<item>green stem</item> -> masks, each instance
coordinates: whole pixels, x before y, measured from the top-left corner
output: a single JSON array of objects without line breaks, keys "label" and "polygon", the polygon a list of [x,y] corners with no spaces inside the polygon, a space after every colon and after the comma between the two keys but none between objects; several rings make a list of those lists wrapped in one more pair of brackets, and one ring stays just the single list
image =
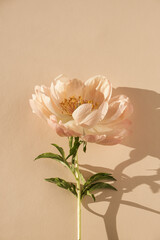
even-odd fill
[{"label": "green stem", "polygon": [[77,191],[77,240],[81,240],[81,191],[80,180],[79,171],[78,158],[78,154],[76,154],[75,163],[76,171],[76,175]]}]

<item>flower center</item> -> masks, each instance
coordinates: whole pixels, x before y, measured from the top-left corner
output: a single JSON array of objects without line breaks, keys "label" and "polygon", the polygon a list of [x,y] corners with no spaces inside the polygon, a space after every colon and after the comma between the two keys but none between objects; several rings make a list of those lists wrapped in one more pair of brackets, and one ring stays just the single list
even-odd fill
[{"label": "flower center", "polygon": [[62,109],[62,113],[66,113],[71,116],[75,109],[79,107],[79,106],[83,104],[88,103],[92,104],[92,110],[95,109],[99,108],[98,107],[98,103],[93,103],[93,101],[91,100],[86,100],[82,99],[82,97],[80,96],[77,98],[73,96],[72,97],[68,97],[70,98],[68,99],[65,98],[60,104],[60,105]]}]

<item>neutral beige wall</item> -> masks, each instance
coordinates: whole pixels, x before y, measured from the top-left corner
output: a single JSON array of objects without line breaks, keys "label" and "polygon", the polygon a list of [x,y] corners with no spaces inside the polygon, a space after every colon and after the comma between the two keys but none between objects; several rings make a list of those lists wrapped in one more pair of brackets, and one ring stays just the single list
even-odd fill
[{"label": "neutral beige wall", "polygon": [[34,163],[33,159],[40,153],[53,150],[49,143],[54,142],[63,146],[67,151],[67,139],[58,137],[46,124],[32,113],[28,103],[35,85],[40,84],[50,85],[52,79],[61,73],[84,80],[96,74],[104,74],[111,80],[116,92],[124,93],[131,97],[135,110],[133,118],[133,133],[123,144],[110,147],[99,146],[94,144],[88,144],[87,154],[80,152],[80,162],[84,168],[85,176],[89,176],[89,172],[106,171],[112,172],[117,179],[116,185],[118,192],[103,191],[94,204],[88,197],[84,202],[82,212],[82,219],[83,239],[88,240],[94,239],[107,240],[160,240],[160,164],[159,160],[160,150],[159,146],[160,140],[160,117],[158,108],[160,103],[160,82],[160,0],[154,0],[31,0],[0,0],[0,97],[1,113],[0,117],[1,137],[0,149],[1,156],[0,165],[0,240],[76,240],[76,199],[68,192],[44,181],[44,177],[53,177],[58,176],[71,181],[73,180],[69,172],[57,163],[51,160],[40,160]]}]

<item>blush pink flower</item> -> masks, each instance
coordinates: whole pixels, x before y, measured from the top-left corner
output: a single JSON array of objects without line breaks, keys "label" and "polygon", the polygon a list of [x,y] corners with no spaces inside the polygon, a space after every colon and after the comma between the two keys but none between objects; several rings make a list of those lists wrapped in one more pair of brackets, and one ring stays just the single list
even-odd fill
[{"label": "blush pink flower", "polygon": [[59,75],[52,83],[50,88],[43,86],[35,86],[35,92],[30,100],[30,105],[34,113],[35,113],[40,117],[47,120],[48,124],[54,129],[59,136],[68,136],[79,137],[85,141],[105,145],[113,145],[121,142],[124,137],[128,135],[130,123],[129,116],[133,113],[133,108],[129,98],[123,95],[119,95],[111,98],[112,92],[112,87],[110,82],[103,76],[98,75],[91,78],[84,82],[76,79],[69,79],[63,75]]}]

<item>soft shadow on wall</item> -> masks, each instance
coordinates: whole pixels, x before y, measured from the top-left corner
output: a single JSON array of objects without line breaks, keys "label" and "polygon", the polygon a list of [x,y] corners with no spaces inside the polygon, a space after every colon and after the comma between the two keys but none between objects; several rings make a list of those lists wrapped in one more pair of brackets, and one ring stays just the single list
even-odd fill
[{"label": "soft shadow on wall", "polygon": [[160,185],[154,181],[160,180],[160,169],[153,170],[153,174],[149,176],[136,176],[130,177],[122,173],[124,170],[131,165],[140,161],[147,156],[151,156],[160,159],[160,149],[159,145],[160,141],[160,111],[159,107],[160,103],[160,94],[154,91],[147,90],[143,89],[121,87],[113,90],[113,95],[122,94],[129,96],[134,106],[135,112],[133,115],[132,134],[129,138],[125,140],[122,144],[134,148],[130,153],[130,158],[122,162],[115,167],[115,169],[109,169],[101,167],[96,167],[88,165],[80,165],[86,170],[82,171],[85,177],[88,177],[91,173],[101,172],[105,172],[112,173],[117,180],[115,186],[118,190],[117,192],[113,191],[104,191],[96,198],[96,202],[100,202],[105,201],[109,202],[109,207],[107,203],[106,213],[102,215],[93,211],[88,205],[94,202],[88,196],[83,202],[83,206],[88,210],[98,216],[103,218],[108,239],[109,240],[119,240],[117,228],[117,223],[116,219],[120,205],[122,204],[152,212],[156,214],[160,214],[160,211],[155,210],[136,203],[130,201],[126,201],[122,199],[123,194],[131,191],[138,186],[142,184],[147,184],[150,188],[153,193],[157,193],[160,189]]}]

